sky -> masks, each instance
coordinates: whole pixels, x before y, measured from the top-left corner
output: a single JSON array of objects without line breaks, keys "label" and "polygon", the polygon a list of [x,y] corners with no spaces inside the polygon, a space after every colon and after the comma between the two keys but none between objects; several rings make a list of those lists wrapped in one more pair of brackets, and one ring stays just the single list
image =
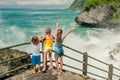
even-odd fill
[{"label": "sky", "polygon": [[74,0],[0,0],[0,8],[5,8],[3,7],[12,8],[23,8],[26,7],[24,8],[28,7],[27,8],[31,7],[35,8],[33,7],[38,8],[67,8],[71,5]]}]

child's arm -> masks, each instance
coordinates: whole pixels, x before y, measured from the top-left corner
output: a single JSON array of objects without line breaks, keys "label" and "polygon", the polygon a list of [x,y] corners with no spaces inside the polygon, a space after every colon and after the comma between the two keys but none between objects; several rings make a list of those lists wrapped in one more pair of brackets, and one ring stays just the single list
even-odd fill
[{"label": "child's arm", "polygon": [[30,36],[30,41],[32,44],[32,36]]},{"label": "child's arm", "polygon": [[38,40],[41,41],[45,39],[45,36],[38,36]]},{"label": "child's arm", "polygon": [[57,35],[58,28],[59,26],[59,22],[56,22],[56,34],[54,35]]},{"label": "child's arm", "polygon": [[74,26],[61,38],[64,39],[65,39],[68,34],[72,32],[75,28]]}]

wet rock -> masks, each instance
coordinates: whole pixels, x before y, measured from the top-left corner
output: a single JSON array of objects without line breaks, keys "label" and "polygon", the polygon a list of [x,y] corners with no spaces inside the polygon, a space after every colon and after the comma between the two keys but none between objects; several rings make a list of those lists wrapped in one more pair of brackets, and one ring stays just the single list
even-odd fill
[{"label": "wet rock", "polygon": [[[12,61],[7,62],[2,64],[0,64],[0,74],[4,73],[8,71],[16,68],[25,64],[31,63],[30,62],[30,57],[28,54],[27,56],[17,59],[16,59]],[[11,58],[15,58],[26,55],[28,53],[17,50],[11,49],[6,49],[4,50],[0,50],[0,62]],[[14,73],[15,72],[11,73],[14,74]]]}]

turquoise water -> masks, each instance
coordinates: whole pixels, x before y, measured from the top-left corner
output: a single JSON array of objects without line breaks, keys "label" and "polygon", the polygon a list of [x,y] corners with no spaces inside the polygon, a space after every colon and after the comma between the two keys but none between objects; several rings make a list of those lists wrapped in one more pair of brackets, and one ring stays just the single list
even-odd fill
[{"label": "turquoise water", "polygon": [[[30,36],[37,36],[44,35],[44,32],[45,28],[49,27],[53,30],[52,31],[53,36],[55,32],[55,23],[58,21],[60,24],[60,28],[62,28],[64,32],[64,33],[68,31],[71,26],[75,26],[76,27],[74,31],[65,39],[64,44],[65,44],[72,47],[84,52],[86,51],[90,53],[96,53],[100,52],[100,53],[105,51],[107,47],[112,45],[119,41],[119,35],[114,33],[115,32],[113,28],[113,30],[98,28],[92,28],[88,26],[88,27],[76,25],[75,21],[74,20],[77,15],[78,17],[79,11],[68,10],[62,9],[42,9],[18,8],[0,8],[0,46],[1,47],[7,46],[20,43],[27,42],[29,41]],[[103,46],[102,48],[101,48],[98,46]],[[109,44],[107,43],[109,40]],[[103,48],[104,48],[104,50],[102,49]],[[102,45],[103,44],[105,45]]]},{"label": "turquoise water", "polygon": [[[35,36],[44,35],[44,32],[45,28],[50,27],[52,30],[52,34],[56,33],[55,32],[55,23],[58,21],[60,24],[60,28],[62,28],[64,32],[68,31],[71,26],[76,26],[75,30],[65,39],[64,44],[69,46],[73,48],[82,52],[88,52],[89,55],[94,56],[94,57],[110,64],[112,64],[111,63],[115,65],[116,65],[116,63],[118,68],[120,65],[119,63],[120,61],[118,56],[117,58],[115,54],[115,56],[117,61],[110,61],[109,56],[109,52],[116,46],[114,45],[120,41],[119,33],[116,33],[115,29],[108,29],[98,28],[94,28],[83,26],[78,26],[74,21],[75,17],[78,16],[79,11],[68,10],[58,9],[31,9],[5,8],[0,8],[0,48],[3,47],[11,45],[21,43],[30,41],[29,40],[30,36]],[[74,53],[66,49],[65,50],[65,54],[79,59],[83,59],[76,53]],[[101,66],[101,68],[105,68],[104,66],[97,64],[99,63],[89,62],[97,66]],[[65,58],[67,62],[68,63],[72,65],[72,62],[70,61]],[[29,47],[28,47],[24,49],[27,51],[30,51]],[[81,66],[78,64],[73,64],[80,68]],[[93,69],[89,68],[91,71],[95,71]],[[105,75],[103,74],[101,73],[101,75]]]},{"label": "turquoise water", "polygon": [[72,32],[77,36],[82,37],[82,39],[88,39],[89,31],[94,31],[95,33],[91,35],[97,35],[96,37],[102,36],[98,33],[101,32],[101,29],[91,28],[87,28],[76,25],[75,21],[74,20],[76,16],[78,16],[79,11],[68,10],[60,9],[28,9],[22,8],[24,9],[18,8],[1,8],[0,11],[0,41],[1,45],[0,47],[2,47],[19,43],[28,42],[31,35],[32,36],[44,35],[44,32],[45,28],[50,27],[52,30],[52,34],[54,34],[55,30],[55,23],[58,21],[60,24],[60,29],[61,27],[64,31],[65,32],[72,26],[76,26],[75,30]]},{"label": "turquoise water", "polygon": [[57,21],[60,22],[60,27],[65,30],[69,28],[72,24],[75,24],[74,19],[77,15],[78,13],[79,12],[70,10],[54,9],[24,9],[8,8],[3,8],[1,9],[0,10],[0,42],[4,44],[2,45],[8,45],[24,42],[29,41],[29,37],[35,35],[44,35],[44,31],[46,27],[50,27],[52,30],[52,31],[54,35],[55,24]]}]

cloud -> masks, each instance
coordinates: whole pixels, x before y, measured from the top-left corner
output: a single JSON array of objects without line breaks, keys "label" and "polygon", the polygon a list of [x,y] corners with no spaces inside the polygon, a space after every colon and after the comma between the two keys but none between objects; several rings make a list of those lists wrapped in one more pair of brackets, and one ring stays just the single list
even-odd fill
[{"label": "cloud", "polygon": [[52,5],[58,6],[56,5],[60,6],[64,6],[62,5],[67,6],[68,6],[75,0],[0,0],[0,6],[9,6],[7,5],[12,6],[35,6],[39,5],[37,6],[42,5],[51,5],[54,6]]},{"label": "cloud", "polygon": [[66,0],[36,0],[38,1],[32,0],[25,0],[27,1],[23,0],[20,0],[16,3],[19,5],[62,5],[67,4],[73,0],[70,1]]},{"label": "cloud", "polygon": [[17,1],[18,0],[0,0],[0,6],[4,6],[11,5],[15,5]]},{"label": "cloud", "polygon": [[68,4],[73,2],[73,0],[0,0],[0,3],[1,5],[4,4],[2,5],[7,4],[22,5],[61,5]]},{"label": "cloud", "polygon": [[0,4],[1,5],[9,5],[10,3],[5,2],[1,1]]}]

